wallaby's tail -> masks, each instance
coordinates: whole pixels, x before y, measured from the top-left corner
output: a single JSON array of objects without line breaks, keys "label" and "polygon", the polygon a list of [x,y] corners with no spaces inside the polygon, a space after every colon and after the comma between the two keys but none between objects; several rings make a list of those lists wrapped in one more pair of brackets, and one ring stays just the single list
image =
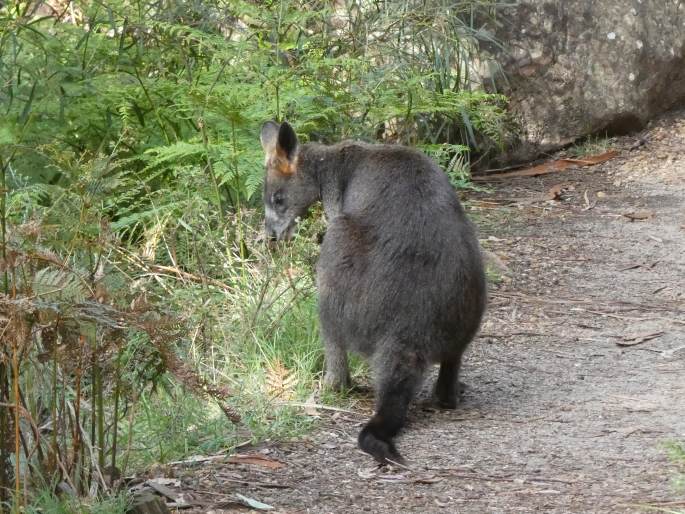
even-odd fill
[{"label": "wallaby's tail", "polygon": [[360,432],[358,442],[360,448],[381,463],[404,462],[403,458],[396,449],[393,439],[405,424],[408,406],[421,382],[426,366],[425,361],[414,354],[408,354],[384,352],[383,359],[376,362],[377,400],[376,413]]},{"label": "wallaby's tail", "polygon": [[371,455],[379,462],[384,464],[391,463],[398,463],[402,464],[406,461],[398,452],[392,440],[399,430],[403,423],[388,424],[385,419],[378,415],[374,415],[360,433],[358,439],[359,447],[365,452]]}]

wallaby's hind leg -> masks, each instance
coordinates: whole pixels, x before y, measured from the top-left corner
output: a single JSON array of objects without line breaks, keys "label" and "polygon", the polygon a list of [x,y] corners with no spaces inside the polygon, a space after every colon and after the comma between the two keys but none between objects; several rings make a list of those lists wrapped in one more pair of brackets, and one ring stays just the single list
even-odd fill
[{"label": "wallaby's hind leg", "polygon": [[405,422],[409,403],[420,385],[426,368],[426,363],[415,355],[408,355],[400,352],[390,355],[382,355],[387,360],[382,360],[377,363],[376,392],[376,413],[360,432],[358,439],[358,443],[361,449],[372,456],[380,463],[397,462],[401,464],[404,460],[397,450],[392,440],[403,426]]},{"label": "wallaby's hind leg", "polygon": [[440,368],[434,391],[435,398],[439,407],[447,409],[455,409],[459,402],[459,397],[460,389],[463,389],[463,385],[459,381],[459,370],[461,362],[461,353],[457,358],[444,360],[440,363]]},{"label": "wallaby's hind leg", "polygon": [[344,391],[350,389],[351,385],[351,381],[348,366],[347,357],[347,353],[344,347],[327,340],[325,344],[325,368],[324,383],[325,387],[338,391]]}]

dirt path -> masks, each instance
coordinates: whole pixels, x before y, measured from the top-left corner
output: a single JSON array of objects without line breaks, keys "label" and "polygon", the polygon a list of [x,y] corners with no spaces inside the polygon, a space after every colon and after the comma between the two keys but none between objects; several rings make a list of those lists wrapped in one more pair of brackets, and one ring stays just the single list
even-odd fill
[{"label": "dirt path", "polygon": [[[372,405],[361,401],[358,413],[326,412],[321,427],[304,440],[264,449],[268,456],[286,464],[281,469],[216,463],[177,472],[200,489],[210,488],[219,495],[196,497],[217,512],[237,512],[236,504],[217,505],[216,499],[240,493],[274,506],[278,512],[423,512],[496,513],[529,512],[637,512],[640,505],[684,500],[680,507],[685,511],[685,494],[671,487],[672,468],[662,444],[685,437],[685,112],[669,115],[638,136],[619,140],[620,157],[604,164],[535,178],[510,179],[495,185],[494,194],[477,194],[472,211],[479,224],[484,245],[508,266],[507,279],[493,287],[487,320],[466,359],[463,378],[469,387],[458,411],[436,411],[418,403],[411,411],[410,424],[397,444],[414,469],[376,469],[371,459],[356,449],[356,436]],[[560,201],[546,199],[549,189],[558,184],[565,184]],[[264,483],[289,486],[285,488],[264,487]],[[647,143],[631,150],[642,139]]]}]

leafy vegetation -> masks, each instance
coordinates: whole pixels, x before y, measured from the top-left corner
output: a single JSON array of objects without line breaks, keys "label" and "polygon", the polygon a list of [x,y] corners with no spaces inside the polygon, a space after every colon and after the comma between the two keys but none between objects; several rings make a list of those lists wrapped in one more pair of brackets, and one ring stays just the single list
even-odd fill
[{"label": "leafy vegetation", "polygon": [[573,158],[580,159],[587,156],[598,155],[602,154],[610,150],[614,147],[615,141],[610,138],[590,136],[590,137],[584,139],[570,147],[567,151],[568,155]]},{"label": "leafy vegetation", "polygon": [[681,473],[677,476],[676,483],[679,489],[685,489],[685,442],[671,442],[668,446],[668,452],[671,459],[678,467]]},{"label": "leafy vegetation", "polygon": [[[294,404],[310,395],[319,378],[323,362],[318,335],[312,264],[323,222],[319,214],[304,223],[294,244],[271,253],[261,242],[259,204],[263,170],[258,132],[263,120],[291,119],[304,140],[332,141],[349,137],[420,145],[446,168],[456,186],[468,185],[470,151],[485,152],[501,143],[508,128],[504,98],[472,88],[471,68],[478,38],[489,37],[481,24],[493,19],[498,4],[491,0],[342,2],[250,1],[165,2],[144,1],[6,2],[0,8],[0,138],[2,267],[0,385],[0,500],[6,506],[34,505],[33,509],[94,512],[92,504],[76,505],[77,496],[101,497],[117,490],[117,477],[141,466],[257,440],[298,434],[311,423]],[[52,496],[57,489],[66,495],[64,500]]]}]

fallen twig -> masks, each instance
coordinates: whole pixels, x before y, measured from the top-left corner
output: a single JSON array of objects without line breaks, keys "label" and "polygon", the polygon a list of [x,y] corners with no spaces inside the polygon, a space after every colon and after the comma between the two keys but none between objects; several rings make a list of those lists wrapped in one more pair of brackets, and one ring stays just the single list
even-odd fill
[{"label": "fallen twig", "polygon": [[255,465],[273,470],[282,468],[287,465],[282,462],[260,454],[237,454],[226,458],[225,462],[231,464],[236,464]]},{"label": "fallen twig", "polygon": [[644,210],[642,211],[630,212],[626,213],[622,213],[622,217],[623,216],[633,221],[640,221],[652,218],[656,215],[653,211]]},{"label": "fallen twig", "polygon": [[479,333],[478,336],[482,337],[499,338],[503,338],[515,336],[534,336],[532,337],[541,336],[546,336],[550,335],[546,333],[534,332],[519,331],[517,332],[513,332],[500,334],[486,333]]},{"label": "fallen twig", "polygon": [[662,336],[665,332],[662,331],[643,335],[615,342],[618,346],[625,347],[635,346]]},{"label": "fallen twig", "polygon": [[208,462],[223,459],[227,457],[226,452],[221,454],[213,455],[209,456],[197,457],[192,457],[188,459],[184,460],[174,461],[168,463],[169,466],[180,466]]},{"label": "fallen twig", "polygon": [[571,304],[590,305],[613,305],[630,307],[634,310],[671,312],[678,314],[685,314],[685,310],[669,307],[651,304],[644,304],[623,300],[619,300],[607,302],[597,298],[592,297],[584,299],[559,297],[551,298],[545,296],[533,295],[528,295],[524,293],[498,291],[489,293],[489,296],[494,297],[517,299],[527,302],[544,303],[563,305]]},{"label": "fallen twig", "polygon": [[592,166],[609,160],[617,156],[619,152],[615,150],[611,150],[604,153],[593,156],[589,156],[583,159],[576,159],[566,158],[544,162],[534,166],[501,173],[490,174],[482,176],[476,176],[471,179],[474,181],[487,181],[518,177],[533,177],[562,171],[573,166]]},{"label": "fallen twig", "polygon": [[280,405],[310,409],[316,409],[325,410],[344,413],[349,414],[361,415],[360,413],[346,409],[336,407],[313,403],[299,402],[285,402]]},{"label": "fallen twig", "polygon": [[229,478],[222,475],[218,473],[218,477],[222,481],[227,482],[234,483],[246,486],[252,486],[265,488],[288,489],[292,487],[292,486],[284,484],[265,482],[254,481],[242,479]]},{"label": "fallen twig", "polygon": [[685,321],[680,320],[678,319],[661,316],[657,316],[644,318],[639,317],[625,316],[600,311],[596,311],[588,309],[574,308],[570,310],[585,312],[601,316],[604,316],[622,320],[637,321],[660,320],[682,325],[685,325]]}]

